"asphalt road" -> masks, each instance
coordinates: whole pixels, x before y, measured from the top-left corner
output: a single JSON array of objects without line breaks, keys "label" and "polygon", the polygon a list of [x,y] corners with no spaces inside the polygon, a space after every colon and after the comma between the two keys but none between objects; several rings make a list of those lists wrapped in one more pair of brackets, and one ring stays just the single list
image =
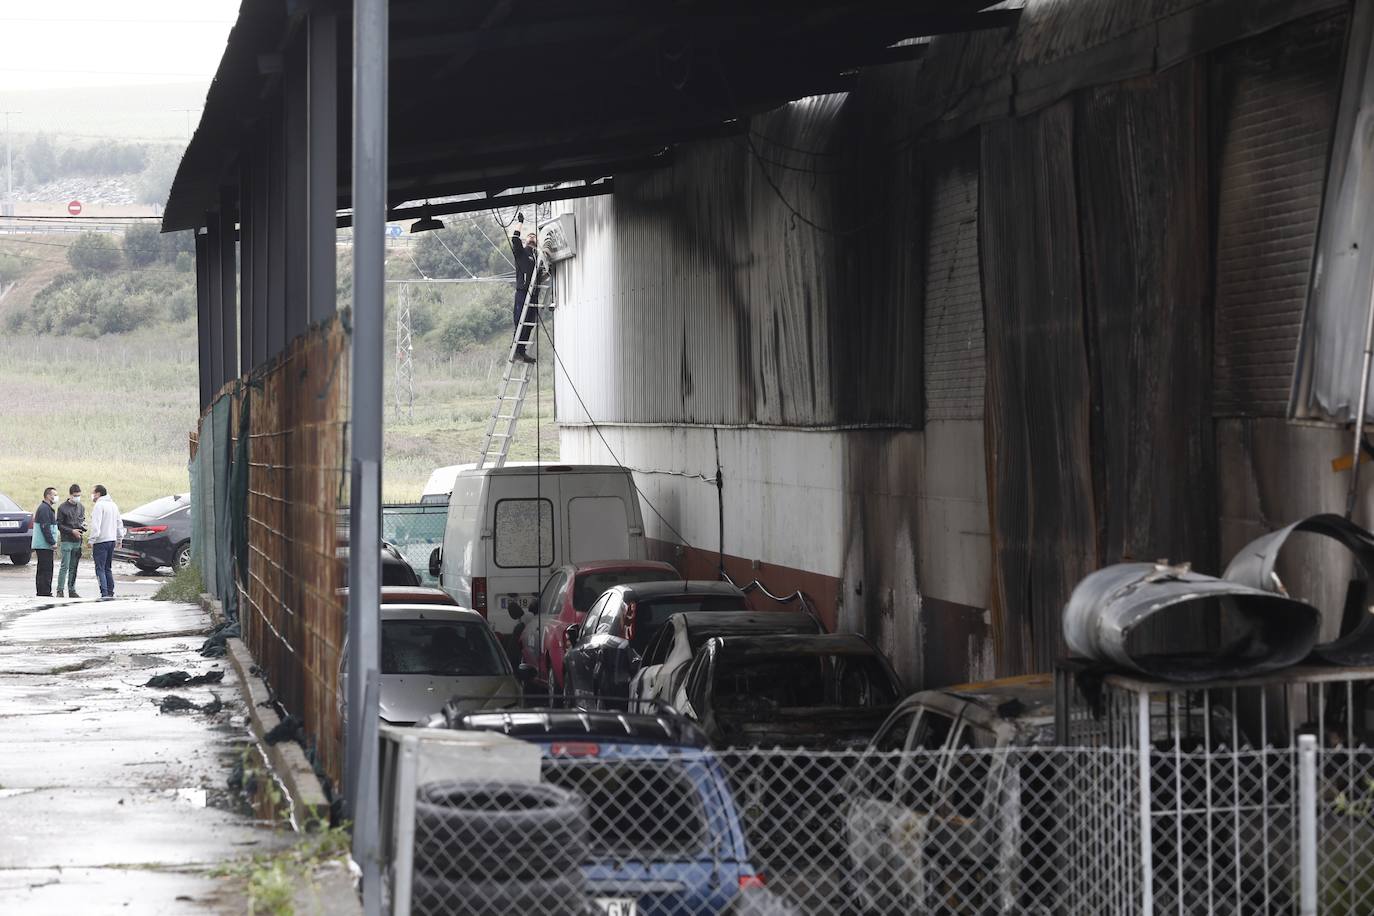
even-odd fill
[{"label": "asphalt road", "polygon": [[[34,599],[33,566],[17,567],[0,562],[0,758],[0,913],[165,913],[244,912],[244,901],[226,881],[209,874],[216,865],[289,844],[292,834],[253,817],[225,784],[231,768],[251,747],[232,666],[196,654],[211,623],[199,606],[147,600],[160,582],[118,564],[115,601]],[[198,674],[224,669],[221,685],[166,691],[140,686],[154,674],[177,670]],[[160,712],[157,702],[170,691],[201,705],[217,694],[226,704],[222,712]],[[98,594],[87,562],[77,585],[81,595]]]}]

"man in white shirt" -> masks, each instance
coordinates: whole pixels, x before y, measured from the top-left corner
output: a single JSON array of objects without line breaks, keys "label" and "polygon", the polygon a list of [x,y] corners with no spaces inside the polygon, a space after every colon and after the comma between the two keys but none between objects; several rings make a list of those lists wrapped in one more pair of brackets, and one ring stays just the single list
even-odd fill
[{"label": "man in white shirt", "polygon": [[122,540],[125,530],[122,525],[118,507],[103,485],[93,487],[94,504],[88,527],[96,575],[102,599],[114,598],[114,582],[112,572],[113,553]]}]

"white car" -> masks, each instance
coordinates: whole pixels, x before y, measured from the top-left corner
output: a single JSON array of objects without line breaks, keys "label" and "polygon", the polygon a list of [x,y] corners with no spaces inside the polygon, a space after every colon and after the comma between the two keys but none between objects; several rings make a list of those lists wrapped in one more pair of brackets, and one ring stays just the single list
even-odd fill
[{"label": "white car", "polygon": [[[520,705],[521,689],[508,660],[488,622],[477,612],[454,606],[406,603],[381,605],[380,719],[390,725],[411,725],[440,711],[451,698],[461,710],[472,711],[511,708]],[[338,699],[341,713],[346,713],[347,677],[341,660]]]}]

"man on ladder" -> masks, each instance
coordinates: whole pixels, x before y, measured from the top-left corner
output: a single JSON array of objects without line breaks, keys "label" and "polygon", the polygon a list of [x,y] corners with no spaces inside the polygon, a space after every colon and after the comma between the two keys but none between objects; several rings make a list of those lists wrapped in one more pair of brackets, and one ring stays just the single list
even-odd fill
[{"label": "man on ladder", "polygon": [[[528,332],[521,337],[522,327],[525,323],[526,301],[528,296],[530,309],[538,306],[539,299],[538,278],[534,276],[538,262],[537,233],[523,234],[523,214],[518,214],[516,228],[511,238],[512,253],[515,262],[516,284],[514,307],[514,332],[517,336],[515,358],[528,363],[534,363],[535,359],[527,354]],[[535,287],[531,294],[531,285]]]}]

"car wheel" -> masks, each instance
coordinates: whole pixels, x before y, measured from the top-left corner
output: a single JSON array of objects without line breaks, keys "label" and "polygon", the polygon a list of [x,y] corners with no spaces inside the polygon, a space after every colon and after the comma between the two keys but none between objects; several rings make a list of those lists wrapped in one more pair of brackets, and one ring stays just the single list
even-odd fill
[{"label": "car wheel", "polygon": [[416,871],[456,878],[480,878],[484,881],[520,883],[577,872],[588,853],[588,833],[583,804],[577,794],[549,784],[505,784],[490,786],[473,783],[449,781],[421,785],[415,808]]},{"label": "car wheel", "polygon": [[23,566],[28,564],[32,553],[26,552],[25,553],[11,554],[10,557],[12,563],[16,566]]},{"label": "car wheel", "polygon": [[189,540],[178,547],[174,557],[173,568],[178,571],[189,567],[191,562],[191,546]]}]

